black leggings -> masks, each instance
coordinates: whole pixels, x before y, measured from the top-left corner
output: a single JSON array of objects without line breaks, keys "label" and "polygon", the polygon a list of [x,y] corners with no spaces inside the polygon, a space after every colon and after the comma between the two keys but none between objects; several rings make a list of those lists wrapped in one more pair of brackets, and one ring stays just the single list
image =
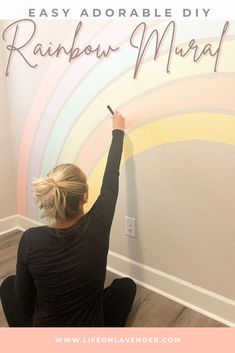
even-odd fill
[{"label": "black leggings", "polygon": [[[114,279],[111,285],[104,289],[103,294],[104,325],[106,327],[124,327],[133,303],[136,292],[136,284],[132,279],[125,277],[126,278]],[[18,303],[15,294],[15,276],[9,276],[1,283],[0,294],[4,313],[9,326],[12,327],[32,327],[32,317],[27,316],[21,309]]]}]

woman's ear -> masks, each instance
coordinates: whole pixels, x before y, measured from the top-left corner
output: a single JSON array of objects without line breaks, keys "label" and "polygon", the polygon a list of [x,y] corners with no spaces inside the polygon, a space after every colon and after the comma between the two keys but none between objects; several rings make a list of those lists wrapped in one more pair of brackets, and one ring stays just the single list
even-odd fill
[{"label": "woman's ear", "polygon": [[86,191],[83,195],[83,204],[87,203],[88,199],[88,191]]}]

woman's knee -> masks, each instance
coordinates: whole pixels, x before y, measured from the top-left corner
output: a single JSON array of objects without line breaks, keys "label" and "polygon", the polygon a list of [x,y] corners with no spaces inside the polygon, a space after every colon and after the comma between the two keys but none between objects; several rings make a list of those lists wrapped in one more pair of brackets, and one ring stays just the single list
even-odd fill
[{"label": "woman's knee", "polygon": [[116,280],[120,282],[119,283],[122,289],[122,291],[124,291],[128,292],[129,296],[130,294],[134,297],[135,297],[137,289],[136,283],[130,278],[128,277],[124,277]]},{"label": "woman's knee", "polygon": [[11,275],[11,276],[6,277],[1,284],[1,292],[6,288],[8,288],[14,285],[16,275],[15,277],[15,275]]}]

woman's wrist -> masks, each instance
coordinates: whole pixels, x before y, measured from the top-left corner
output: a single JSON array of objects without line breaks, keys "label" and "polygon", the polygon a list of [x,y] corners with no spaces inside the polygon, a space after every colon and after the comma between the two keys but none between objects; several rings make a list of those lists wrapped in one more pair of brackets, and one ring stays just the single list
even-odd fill
[{"label": "woman's wrist", "polygon": [[125,129],[125,119],[119,112],[115,111],[112,117],[113,121],[113,130],[115,130],[115,129],[124,131]]}]

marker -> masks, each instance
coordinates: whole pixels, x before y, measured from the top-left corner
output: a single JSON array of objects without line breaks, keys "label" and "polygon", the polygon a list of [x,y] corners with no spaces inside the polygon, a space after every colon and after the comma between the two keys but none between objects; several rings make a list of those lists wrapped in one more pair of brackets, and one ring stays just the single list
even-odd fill
[{"label": "marker", "polygon": [[114,112],[110,106],[111,105],[107,105],[107,109],[109,110],[111,114],[114,114]]}]

